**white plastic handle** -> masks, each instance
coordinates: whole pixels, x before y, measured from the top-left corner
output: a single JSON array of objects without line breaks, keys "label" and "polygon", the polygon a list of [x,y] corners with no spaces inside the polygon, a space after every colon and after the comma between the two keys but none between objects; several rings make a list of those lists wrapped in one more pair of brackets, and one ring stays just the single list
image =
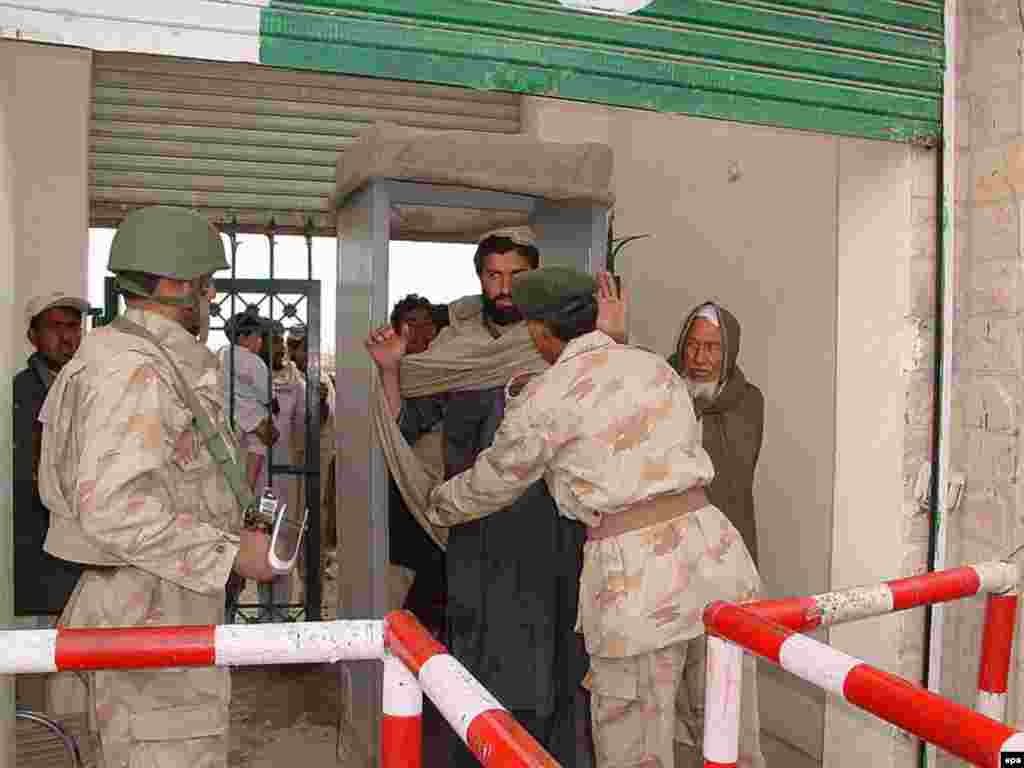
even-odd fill
[{"label": "white plastic handle", "polygon": [[294,550],[289,560],[282,560],[277,557],[276,552],[277,543],[281,536],[283,527],[296,525],[287,519],[287,504],[280,506],[274,526],[268,552],[268,562],[275,574],[282,575],[291,572],[297,562],[300,552],[308,517],[308,509],[304,509],[302,521],[298,525],[299,531]]}]

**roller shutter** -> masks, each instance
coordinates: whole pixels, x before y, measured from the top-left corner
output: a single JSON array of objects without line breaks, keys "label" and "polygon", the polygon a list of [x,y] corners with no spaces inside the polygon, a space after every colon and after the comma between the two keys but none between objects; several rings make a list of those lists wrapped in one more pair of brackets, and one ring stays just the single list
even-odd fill
[{"label": "roller shutter", "polygon": [[90,135],[90,200],[92,225],[115,225],[132,208],[153,203],[198,208],[219,221],[236,217],[246,229],[266,227],[272,217],[277,231],[333,233],[336,227],[326,205],[333,186],[338,153],[365,127],[379,120],[432,129],[456,129],[516,133],[520,131],[520,96],[381,79],[284,70],[257,64],[219,63],[139,54],[96,52],[94,59],[93,111]]}]

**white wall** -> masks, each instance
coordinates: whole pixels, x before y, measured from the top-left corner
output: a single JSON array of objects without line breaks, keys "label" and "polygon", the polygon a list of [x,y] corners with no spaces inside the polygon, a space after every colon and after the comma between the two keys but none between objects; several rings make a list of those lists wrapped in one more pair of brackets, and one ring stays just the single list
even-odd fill
[{"label": "white wall", "polygon": [[87,50],[0,40],[0,60],[10,88],[9,130],[13,164],[13,225],[15,256],[14,299],[17,311],[16,321],[7,326],[19,359],[31,351],[25,339],[24,306],[31,296],[44,291],[63,290],[85,296],[87,292],[88,208],[88,147],[91,100],[91,52]]},{"label": "white wall", "polygon": [[[831,581],[839,587],[876,583],[897,577],[907,549],[901,508],[904,491],[902,462],[906,433],[904,421],[909,373],[914,366],[911,352],[918,329],[910,314],[911,201],[912,197],[911,151],[903,145],[845,139],[839,143],[839,191],[836,413],[836,466]],[[832,696],[827,703],[825,765],[870,765],[875,768],[892,765],[894,728]],[[905,615],[897,614],[833,628],[830,633],[831,645],[889,671],[900,672]]]}]

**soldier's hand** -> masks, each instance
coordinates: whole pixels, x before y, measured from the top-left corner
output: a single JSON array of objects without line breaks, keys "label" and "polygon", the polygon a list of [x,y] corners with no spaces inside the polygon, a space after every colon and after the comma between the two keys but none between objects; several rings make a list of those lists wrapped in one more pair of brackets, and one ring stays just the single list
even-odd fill
[{"label": "soldier's hand", "polygon": [[373,331],[364,343],[371,357],[380,369],[392,369],[397,368],[402,358],[407,353],[409,330],[404,326],[401,333],[397,333],[389,324]]},{"label": "soldier's hand", "polygon": [[257,529],[243,529],[240,533],[240,544],[234,567],[236,573],[246,579],[252,579],[258,582],[270,582],[275,575],[269,563],[268,558],[270,546],[270,537],[262,531]]},{"label": "soldier's hand", "polygon": [[602,272],[597,275],[598,287],[596,297],[598,305],[598,312],[596,327],[619,343],[627,343],[627,302],[614,276],[607,272]]}]

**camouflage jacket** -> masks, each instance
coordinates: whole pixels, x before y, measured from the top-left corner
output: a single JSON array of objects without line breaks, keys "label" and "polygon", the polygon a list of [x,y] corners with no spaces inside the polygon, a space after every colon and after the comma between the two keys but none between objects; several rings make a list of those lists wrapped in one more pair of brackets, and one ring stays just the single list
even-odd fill
[{"label": "camouflage jacket", "polygon": [[715,472],[702,444],[690,396],[679,376],[664,360],[650,352],[619,344],[598,330],[571,341],[553,366],[530,381],[518,396],[508,399],[503,421],[490,448],[481,453],[473,467],[433,490],[429,515],[436,524],[449,526],[476,519],[502,509],[543,476],[562,514],[597,527],[605,514],[613,514],[644,500],[710,482]]},{"label": "camouflage jacket", "polygon": [[[51,389],[40,416],[43,430],[39,479],[41,496],[53,516],[45,547],[48,552],[63,559],[94,565],[131,565],[195,592],[210,593],[223,589],[237,554],[241,512],[227,481],[193,427],[191,412],[177,393],[174,374],[165,357],[147,341],[106,326],[87,335],[74,359],[66,364]],[[158,315],[129,307],[125,318],[146,328],[167,349],[216,426],[224,432],[234,450],[238,446],[227,425],[223,403],[223,378],[217,358],[178,324]]]}]

